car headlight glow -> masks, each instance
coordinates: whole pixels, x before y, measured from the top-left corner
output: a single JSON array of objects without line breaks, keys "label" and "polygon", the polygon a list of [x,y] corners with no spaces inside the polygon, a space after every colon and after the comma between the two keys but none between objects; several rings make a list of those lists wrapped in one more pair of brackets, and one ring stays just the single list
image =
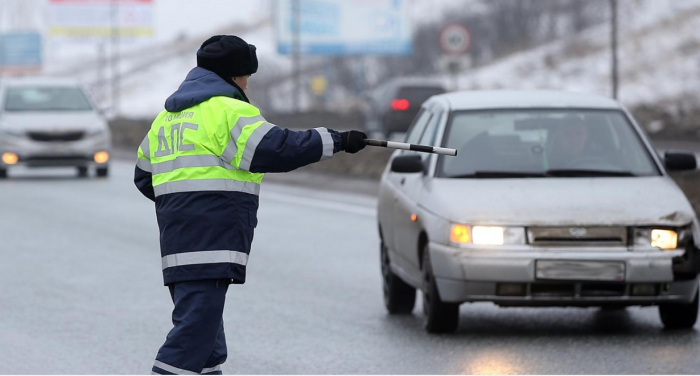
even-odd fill
[{"label": "car headlight glow", "polygon": [[672,250],[677,248],[678,244],[678,235],[676,231],[659,229],[651,229],[651,246],[659,248],[663,250]]},{"label": "car headlight glow", "polygon": [[504,231],[503,227],[497,226],[474,226],[472,229],[473,244],[478,245],[504,245]]},{"label": "car headlight glow", "polygon": [[450,233],[450,239],[453,243],[460,244],[489,245],[520,244],[525,244],[525,229],[521,227],[483,226],[470,226],[458,224],[453,224]]},{"label": "car headlight glow", "polygon": [[673,250],[678,248],[678,234],[676,231],[665,229],[637,228],[634,231],[634,245],[644,247],[652,247],[664,250]]},{"label": "car headlight glow", "polygon": [[94,161],[101,164],[106,163],[109,159],[109,153],[105,151],[101,151],[94,154]]},{"label": "car headlight glow", "polygon": [[455,243],[467,244],[471,242],[470,230],[469,226],[462,225],[458,224],[453,224],[451,228],[450,235],[450,240]]},{"label": "car headlight glow", "polygon": [[17,163],[19,159],[17,154],[7,152],[2,154],[2,162],[5,164],[9,165],[13,165]]}]

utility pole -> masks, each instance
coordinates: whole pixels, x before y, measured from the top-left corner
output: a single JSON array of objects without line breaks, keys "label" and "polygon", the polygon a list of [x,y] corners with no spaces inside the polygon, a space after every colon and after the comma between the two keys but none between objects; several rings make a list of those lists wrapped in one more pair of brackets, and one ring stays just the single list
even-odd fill
[{"label": "utility pole", "polygon": [[293,55],[294,87],[294,95],[293,93],[294,101],[294,112],[298,113],[301,112],[301,97],[302,93],[301,70],[300,64],[301,48],[300,34],[301,32],[301,0],[293,0],[292,7],[293,18],[292,22],[293,28],[293,44],[292,51]]},{"label": "utility pole", "polygon": [[119,64],[119,14],[119,0],[111,0],[111,30],[110,28],[111,39],[110,37],[112,58],[111,60],[112,64],[111,68],[112,76],[111,84],[112,88],[112,113],[115,117],[119,115],[120,98],[119,79],[120,79]]},{"label": "utility pole", "polygon": [[610,0],[611,12],[611,48],[612,62],[611,69],[612,91],[612,97],[617,100],[618,96],[619,85],[618,66],[618,0]]}]

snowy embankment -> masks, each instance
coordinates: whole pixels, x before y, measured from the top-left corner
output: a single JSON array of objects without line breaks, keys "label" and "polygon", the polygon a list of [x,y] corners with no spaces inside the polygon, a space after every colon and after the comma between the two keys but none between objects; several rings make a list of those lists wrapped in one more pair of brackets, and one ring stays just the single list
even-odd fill
[{"label": "snowy embankment", "polygon": [[[636,2],[631,12],[620,12],[619,38],[620,100],[628,106],[655,105],[672,107],[679,102],[700,97],[700,32],[700,1],[694,0]],[[459,87],[463,89],[534,88],[561,89],[611,95],[611,73],[610,25],[599,25],[571,38],[561,40],[500,59],[489,65],[471,70],[459,76]]]}]

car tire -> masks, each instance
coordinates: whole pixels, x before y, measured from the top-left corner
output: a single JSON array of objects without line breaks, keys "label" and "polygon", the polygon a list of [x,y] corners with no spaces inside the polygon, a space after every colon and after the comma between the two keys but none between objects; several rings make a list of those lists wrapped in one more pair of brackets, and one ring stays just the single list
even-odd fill
[{"label": "car tire", "polygon": [[433,272],[429,252],[427,244],[423,250],[423,279],[424,277],[423,296],[424,327],[427,332],[432,333],[452,333],[457,330],[459,323],[459,303],[446,303],[441,300]]},{"label": "car tire", "polygon": [[96,173],[97,177],[107,177],[109,174],[109,168],[107,167],[100,167],[96,168]]},{"label": "car tire", "polygon": [[4,168],[1,168],[0,171],[0,179],[6,179],[8,176],[8,170]]},{"label": "car tire", "polygon": [[691,303],[683,304],[659,304],[659,312],[661,320],[665,328],[670,329],[688,329],[693,328],[697,320],[698,312],[698,292],[696,292],[694,299]]},{"label": "car tire", "polygon": [[77,167],[78,175],[78,177],[83,178],[89,177],[88,176],[88,167],[80,166],[82,167]]},{"label": "car tire", "polygon": [[405,282],[391,271],[388,250],[383,241],[380,245],[381,270],[383,283],[383,289],[384,303],[387,310],[390,314],[410,314],[414,309],[416,297],[416,289]]}]

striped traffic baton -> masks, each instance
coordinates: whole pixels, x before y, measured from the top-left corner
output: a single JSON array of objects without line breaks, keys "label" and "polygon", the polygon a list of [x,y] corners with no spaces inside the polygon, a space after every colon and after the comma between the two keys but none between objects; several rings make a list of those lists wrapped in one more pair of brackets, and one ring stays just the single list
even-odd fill
[{"label": "striped traffic baton", "polygon": [[377,140],[371,139],[366,139],[365,141],[367,145],[381,147],[415,151],[419,152],[439,154],[441,155],[456,156],[458,151],[455,149],[437,147],[404,143],[400,142],[388,141]]}]

